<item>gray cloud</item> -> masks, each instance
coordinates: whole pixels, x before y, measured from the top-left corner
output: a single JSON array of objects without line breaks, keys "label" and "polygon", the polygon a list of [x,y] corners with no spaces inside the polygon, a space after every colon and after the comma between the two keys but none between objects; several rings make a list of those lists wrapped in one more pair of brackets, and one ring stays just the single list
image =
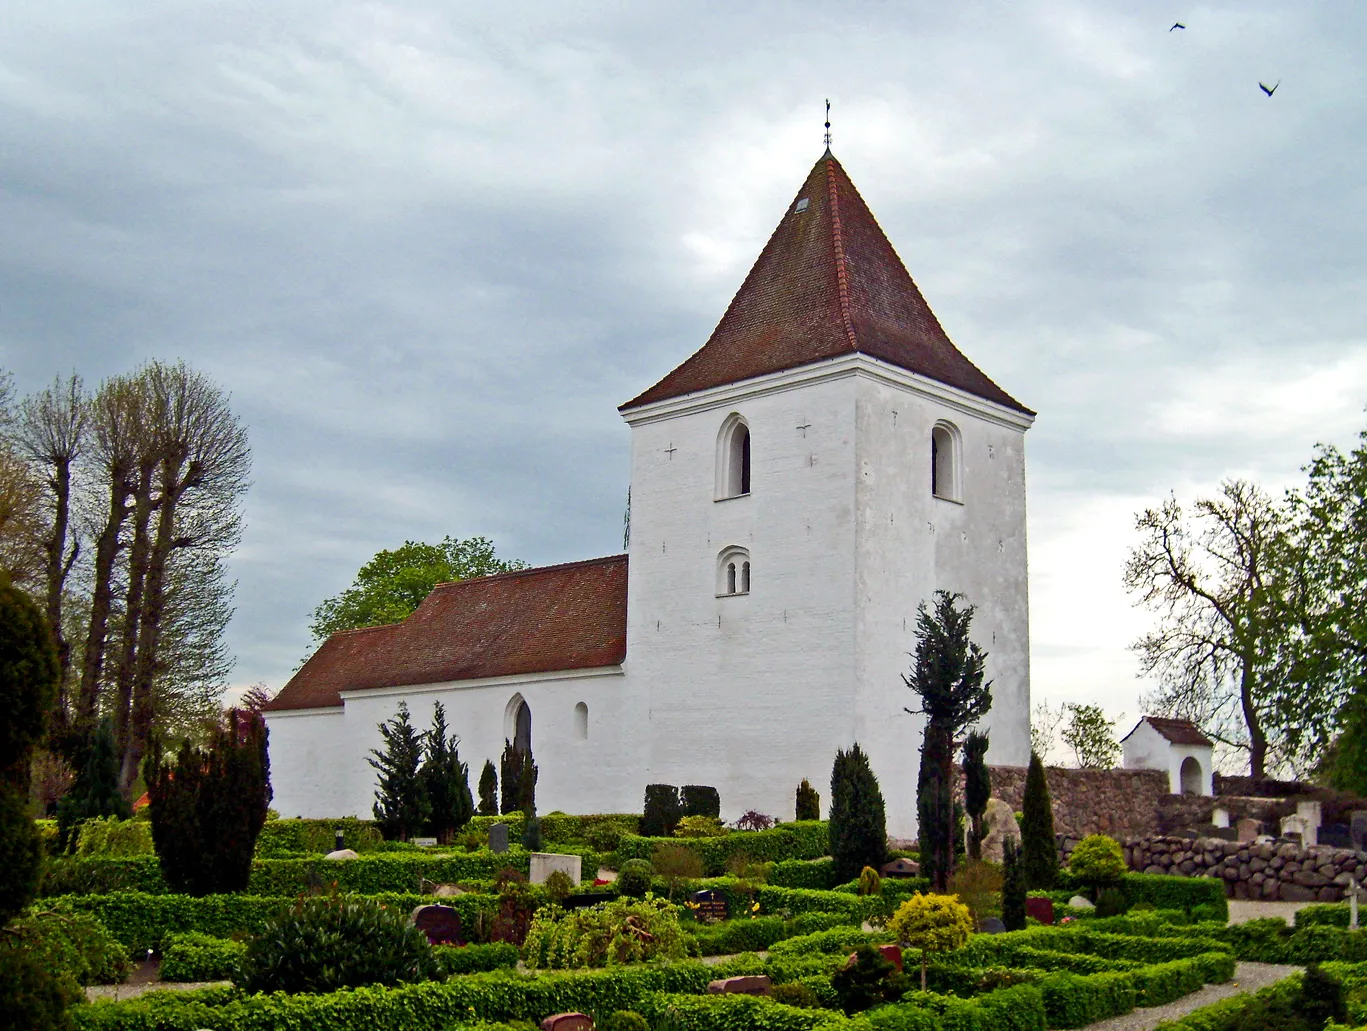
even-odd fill
[{"label": "gray cloud", "polygon": [[[0,360],[29,389],[72,367],[93,381],[153,357],[186,359],[224,383],[251,429],[256,463],[232,634],[239,682],[282,683],[307,645],[306,613],[380,547],[452,533],[493,535],[504,553],[546,563],[616,550],[627,478],[627,435],[614,410],[703,342],[819,150],[821,98],[834,98],[835,148],[957,344],[1041,416],[1029,437],[1036,691],[1137,711],[1128,641],[1142,624],[1117,584],[1133,510],[1167,492],[1203,490],[1231,471],[1289,483],[1317,439],[1350,440],[1367,394],[1362,306],[1367,12],[1352,4],[1222,4],[1182,11],[1186,33],[1167,33],[1170,14],[1125,3],[737,5],[583,3],[574,5],[298,4],[40,4],[8,5],[0,64]],[[1258,79],[1283,82],[1271,101],[1257,90]]]}]

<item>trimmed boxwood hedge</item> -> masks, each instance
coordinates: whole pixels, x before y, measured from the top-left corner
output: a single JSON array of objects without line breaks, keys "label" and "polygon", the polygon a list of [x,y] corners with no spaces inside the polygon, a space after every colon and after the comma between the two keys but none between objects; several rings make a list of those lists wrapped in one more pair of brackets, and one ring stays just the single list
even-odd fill
[{"label": "trimmed boxwood hedge", "polygon": [[353,817],[336,819],[269,819],[263,826],[256,843],[256,857],[271,858],[295,855],[322,855],[334,850],[337,830],[343,831],[343,846],[361,853],[378,849],[384,846],[383,836],[374,822]]},{"label": "trimmed boxwood hedge", "polygon": [[198,982],[231,980],[246,954],[246,945],[239,941],[211,936],[197,931],[166,935],[162,944],[162,960],[159,972],[161,980],[171,982]]},{"label": "trimmed boxwood hedge", "polygon": [[650,859],[661,844],[684,847],[698,855],[707,876],[719,876],[726,872],[727,863],[733,856],[743,854],[756,862],[781,862],[785,860],[809,860],[821,858],[828,853],[827,824],[823,821],[804,821],[781,824],[768,831],[734,831],[718,838],[689,838],[624,836],[616,849],[616,860],[619,864],[631,859]]},{"label": "trimmed boxwood hedge", "polygon": [[[259,895],[292,895],[335,884],[339,890],[364,894],[418,891],[420,879],[442,884],[491,879],[501,870],[510,867],[526,874],[529,868],[529,853],[517,846],[500,855],[486,849],[472,853],[429,854],[418,852],[371,852],[349,860],[327,860],[320,857],[261,859],[254,861],[248,892]],[[49,860],[45,867],[41,893],[46,896],[86,893],[105,894],[118,891],[137,891],[152,894],[169,892],[154,856],[126,858],[74,858]],[[591,862],[598,857],[594,852],[587,860]]]},{"label": "trimmed boxwood hedge", "polygon": [[803,913],[786,920],[779,916],[765,916],[752,919],[734,919],[711,925],[692,923],[685,924],[685,929],[695,937],[699,945],[700,955],[707,956],[766,950],[778,944],[819,931],[835,927],[856,925],[860,922],[858,918],[840,914],[822,913]]},{"label": "trimmed boxwood hedge", "polygon": [[[1224,921],[1228,920],[1228,901],[1225,894],[1225,882],[1219,878],[1127,873],[1118,886],[1130,906],[1143,902],[1151,905],[1156,909],[1178,909],[1190,912],[1199,907],[1211,907],[1205,911],[1208,919]],[[1074,895],[1086,892],[1089,888],[1066,870],[1061,870],[1052,897],[1064,904]]]}]

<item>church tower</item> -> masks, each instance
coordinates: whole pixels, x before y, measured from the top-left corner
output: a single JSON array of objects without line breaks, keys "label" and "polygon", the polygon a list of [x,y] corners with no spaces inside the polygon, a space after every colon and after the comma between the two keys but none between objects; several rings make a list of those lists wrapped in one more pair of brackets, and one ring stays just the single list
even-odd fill
[{"label": "church tower", "polygon": [[632,516],[625,672],[631,685],[629,750],[648,782],[715,785],[731,820],[749,808],[791,820],[796,786],[805,777],[822,792],[824,816],[834,751],[857,741],[870,755],[887,803],[889,834],[913,837],[921,719],[903,712],[917,702],[900,677],[909,670],[917,606],[940,589],[961,592],[977,609],[972,636],[987,651],[994,706],[986,719],[992,763],[1023,765],[1030,755],[1024,436],[1035,416],[972,364],[950,341],[838,161],[828,150],[814,166],[707,343],[657,384],[621,407],[632,432]]}]

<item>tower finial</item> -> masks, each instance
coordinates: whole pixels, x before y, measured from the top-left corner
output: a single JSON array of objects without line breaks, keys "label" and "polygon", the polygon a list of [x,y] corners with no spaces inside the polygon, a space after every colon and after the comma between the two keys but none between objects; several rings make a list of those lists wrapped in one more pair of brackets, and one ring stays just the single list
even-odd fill
[{"label": "tower finial", "polygon": [[826,114],[824,142],[828,151],[830,149],[831,141],[831,131],[830,112],[831,104],[828,97],[825,101]]}]

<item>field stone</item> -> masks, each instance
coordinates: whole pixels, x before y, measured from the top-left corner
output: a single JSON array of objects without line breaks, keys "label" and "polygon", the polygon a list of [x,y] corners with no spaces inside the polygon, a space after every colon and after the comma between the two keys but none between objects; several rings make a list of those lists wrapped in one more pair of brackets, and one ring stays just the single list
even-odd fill
[{"label": "field stone", "polygon": [[352,849],[346,848],[345,849],[335,850],[328,853],[324,856],[324,859],[331,860],[347,860],[360,858],[358,853]]},{"label": "field stone", "polygon": [[1075,895],[1070,899],[1068,904],[1070,908],[1076,908],[1086,910],[1090,910],[1095,909],[1095,905],[1089,900],[1079,895]]},{"label": "field stone", "polygon": [[766,975],[745,975],[710,981],[707,990],[709,994],[724,994],[769,995],[772,984],[771,979]]}]

